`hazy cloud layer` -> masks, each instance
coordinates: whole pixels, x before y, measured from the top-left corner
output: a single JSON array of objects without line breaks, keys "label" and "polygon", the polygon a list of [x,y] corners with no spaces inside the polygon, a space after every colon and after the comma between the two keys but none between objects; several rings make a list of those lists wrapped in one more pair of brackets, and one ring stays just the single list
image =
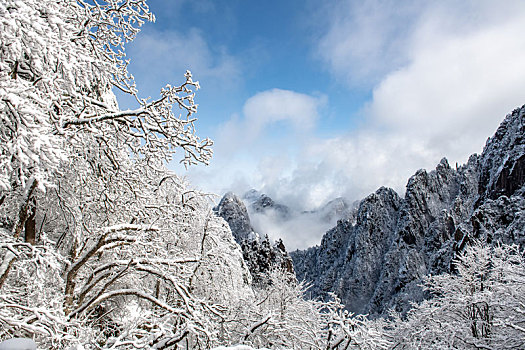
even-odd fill
[{"label": "hazy cloud layer", "polygon": [[288,251],[292,251],[298,249],[304,249],[319,244],[319,232],[323,233],[335,226],[336,220],[328,221],[323,220],[319,215],[313,214],[305,214],[295,213],[287,220],[282,220],[269,210],[267,213],[255,212],[249,212],[252,225],[257,232],[267,235],[270,239],[274,241],[282,239]]}]

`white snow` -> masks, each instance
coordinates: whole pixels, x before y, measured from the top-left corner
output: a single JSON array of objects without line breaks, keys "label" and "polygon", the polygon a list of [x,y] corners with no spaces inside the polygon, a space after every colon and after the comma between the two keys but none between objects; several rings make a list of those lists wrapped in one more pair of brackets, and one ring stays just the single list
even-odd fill
[{"label": "white snow", "polygon": [[37,350],[37,346],[35,342],[31,339],[27,338],[13,338],[4,341],[0,343],[0,350]]},{"label": "white snow", "polygon": [[212,349],[213,350],[267,350],[269,349],[265,348],[256,349],[246,345],[236,345],[227,347],[222,346]]}]

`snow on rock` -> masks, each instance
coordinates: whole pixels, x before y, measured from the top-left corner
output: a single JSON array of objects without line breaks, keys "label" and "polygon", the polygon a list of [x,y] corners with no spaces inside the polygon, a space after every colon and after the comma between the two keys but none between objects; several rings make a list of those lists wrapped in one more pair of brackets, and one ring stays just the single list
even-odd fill
[{"label": "snow on rock", "polygon": [[222,346],[212,349],[213,350],[269,350],[265,348],[263,348],[255,349],[255,348],[245,345],[236,345],[232,346],[227,346],[229,347]]},{"label": "snow on rock", "polygon": [[489,139],[486,144],[480,159],[481,173],[479,187],[479,193],[482,200],[487,198],[496,199],[502,195],[510,197],[525,184],[525,107],[515,109],[511,114],[509,114],[498,128],[494,136]]},{"label": "snow on rock", "polygon": [[245,240],[252,240],[256,238],[256,233],[251,225],[249,216],[246,207],[239,197],[238,197],[232,192],[228,192],[223,197],[219,203],[214,209],[218,216],[222,217],[229,225],[236,241],[239,243]]},{"label": "snow on rock", "polygon": [[507,243],[516,243],[525,248],[525,215],[525,106],[515,110],[505,118],[493,137],[489,139],[481,155],[472,155],[464,166],[452,168],[444,158],[433,171],[420,170],[408,180],[405,198],[400,198],[393,190],[382,188],[360,202],[355,221],[341,219],[336,226],[325,234],[320,245],[303,251],[291,252],[298,280],[304,280],[313,283],[309,294],[313,297],[326,297],[329,292],[335,292],[342,300],[350,311],[378,316],[383,315],[391,308],[402,313],[408,311],[411,302],[421,300],[426,297],[419,285],[425,275],[449,272],[453,269],[451,261],[473,239],[482,239],[489,243],[496,241]]},{"label": "snow on rock", "polygon": [[13,338],[0,342],[0,350],[36,350],[37,346],[35,342],[31,339],[27,338]]},{"label": "snow on rock", "polygon": [[292,210],[287,206],[276,202],[271,198],[267,195],[259,192],[259,191],[253,189],[244,194],[243,199],[248,203],[251,212],[260,213],[265,213],[271,212],[276,219],[283,220],[287,220],[291,218],[292,214]]}]

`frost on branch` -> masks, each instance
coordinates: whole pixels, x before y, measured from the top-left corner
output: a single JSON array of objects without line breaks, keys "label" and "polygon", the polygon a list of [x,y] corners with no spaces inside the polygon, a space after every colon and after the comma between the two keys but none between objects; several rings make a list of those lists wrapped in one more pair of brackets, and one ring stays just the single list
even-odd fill
[{"label": "frost on branch", "polygon": [[[209,217],[209,203],[205,196],[195,192],[188,198],[184,182],[166,170],[165,165],[177,150],[183,151],[183,164],[209,163],[212,141],[194,135],[195,91],[200,87],[186,71],[184,84],[163,88],[157,101],[140,99],[132,77],[128,72],[123,45],[133,39],[144,21],[154,20],[144,0],[50,0],[0,1],[0,337],[31,337],[47,348],[65,348],[76,343],[107,348],[167,348],[183,341],[205,347],[213,338],[210,322],[221,315],[219,308],[198,291],[206,291],[201,275],[229,276],[232,269],[243,269],[239,248],[224,234],[225,228],[215,216]],[[115,88],[134,96],[139,106],[136,110],[120,111],[110,91]],[[235,291],[248,284],[241,270],[227,281]],[[225,295],[216,294],[216,300],[223,300]],[[133,301],[135,310],[125,308]],[[198,250],[192,245],[199,241]]]},{"label": "frost on branch", "polygon": [[[195,135],[193,114],[197,111],[194,96],[199,86],[187,71],[185,83],[179,86],[165,86],[158,100],[148,101],[139,98],[132,76],[128,72],[123,45],[134,38],[143,22],[153,19],[144,0],[128,1],[41,1],[33,0],[23,1],[5,0],[0,5],[0,152],[0,189],[5,191],[23,186],[29,177],[34,176],[42,187],[50,185],[52,174],[68,156],[81,134],[89,133],[106,143],[114,137],[138,156],[160,160],[169,160],[178,147],[184,150],[183,162],[187,165],[201,162],[209,163],[212,142],[208,139],[201,140]],[[121,111],[107,97],[113,87],[135,96],[140,106],[137,110]],[[182,111],[181,115],[174,114],[172,107]]]},{"label": "frost on branch", "polygon": [[408,313],[406,321],[396,318],[392,324],[392,337],[396,348],[410,349],[414,348],[437,349],[449,348],[460,349],[519,349],[525,347],[525,311],[523,300],[525,293],[525,264],[524,253],[518,246],[500,245],[491,246],[474,241],[455,262],[457,273],[429,276],[424,284],[434,297],[417,305]]}]

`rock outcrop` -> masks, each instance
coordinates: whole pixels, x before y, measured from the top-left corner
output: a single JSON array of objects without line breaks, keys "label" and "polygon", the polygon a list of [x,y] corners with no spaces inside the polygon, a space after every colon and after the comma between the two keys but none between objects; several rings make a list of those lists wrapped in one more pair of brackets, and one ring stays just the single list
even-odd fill
[{"label": "rock outcrop", "polygon": [[455,169],[450,167],[446,159],[442,160],[432,172],[420,170],[408,180],[405,198],[400,198],[392,189],[381,188],[360,202],[355,219],[340,220],[335,227],[325,234],[320,245],[303,251],[291,252],[298,279],[312,282],[311,297],[326,297],[328,292],[335,292],[351,311],[375,316],[384,315],[390,308],[402,313],[410,309],[410,301],[419,301],[426,297],[420,286],[422,278],[426,275],[453,271],[453,258],[473,239],[480,239],[489,243],[496,241],[525,245],[525,106],[508,115],[498,129],[495,135],[488,140],[482,154],[471,156],[466,164]]},{"label": "rock outcrop", "polygon": [[278,268],[294,274],[292,261],[286,250],[282,240],[272,243],[266,234],[263,238],[255,231],[251,225],[247,209],[242,200],[233,193],[230,192],[225,195],[214,209],[217,215],[223,218],[228,223],[236,241],[241,247],[244,259],[252,276],[254,284],[264,284],[267,280],[267,274],[273,269]]},{"label": "rock outcrop", "polygon": [[235,239],[239,243],[248,240],[252,240],[256,238],[256,234],[251,225],[249,216],[246,207],[240,198],[231,192],[227,192],[223,197],[219,203],[214,209],[217,215],[223,218],[229,225]]}]

